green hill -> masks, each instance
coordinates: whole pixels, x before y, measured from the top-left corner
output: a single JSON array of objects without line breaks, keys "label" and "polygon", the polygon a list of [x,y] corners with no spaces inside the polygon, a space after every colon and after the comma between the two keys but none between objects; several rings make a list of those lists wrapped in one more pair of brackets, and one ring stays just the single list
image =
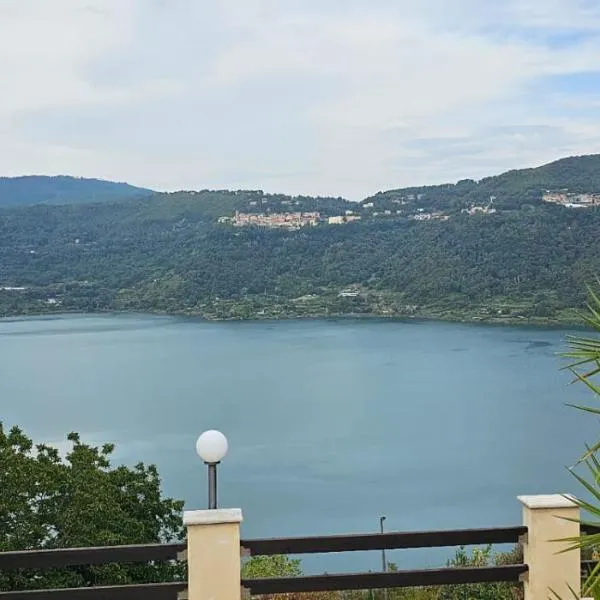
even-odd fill
[{"label": "green hill", "polygon": [[[385,211],[337,198],[294,197],[253,191],[208,191],[159,194],[113,203],[26,206],[0,209],[0,316],[59,311],[129,310],[195,314],[210,318],[250,318],[343,315],[417,316],[508,322],[566,322],[585,301],[585,288],[600,272],[600,206],[576,209],[541,202],[544,189],[565,188],[582,192],[598,192],[598,156],[569,158],[540,168],[512,172],[474,182],[390,191],[372,197],[373,204],[388,202],[402,212]],[[324,216],[339,215],[351,210],[362,220],[338,225],[321,224],[296,230],[238,227],[218,222],[219,217],[230,216],[238,211],[267,213],[317,210]],[[496,194],[496,213],[468,215],[461,209]],[[448,220],[421,220],[432,198],[445,213]],[[409,194],[415,197],[406,204],[399,203]]]},{"label": "green hill", "polygon": [[457,210],[468,206],[486,204],[493,196],[495,207],[503,209],[518,209],[524,204],[541,204],[543,193],[548,190],[568,189],[572,192],[600,192],[600,154],[565,158],[536,168],[509,171],[497,176],[487,177],[478,181],[466,179],[453,184],[404,188],[381,192],[364,200],[362,204],[373,202],[376,208],[392,208],[394,200],[414,198],[414,200],[408,200],[408,204],[415,203],[422,207],[439,210]]},{"label": "green hill", "polygon": [[78,178],[67,176],[23,176],[21,177],[0,177],[0,207],[33,205],[38,204],[70,204],[104,202],[112,202],[134,197],[148,196],[153,191],[133,186],[126,183],[120,183],[95,179]]}]

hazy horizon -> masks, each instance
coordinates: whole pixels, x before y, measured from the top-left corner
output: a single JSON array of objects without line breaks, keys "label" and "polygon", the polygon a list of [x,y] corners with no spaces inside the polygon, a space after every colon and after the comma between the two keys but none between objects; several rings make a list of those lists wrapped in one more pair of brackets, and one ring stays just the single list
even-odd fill
[{"label": "hazy horizon", "polygon": [[[255,191],[257,188],[199,188],[193,189],[177,188],[158,190],[160,189],[145,188],[145,186],[136,182],[129,180],[114,180],[104,179],[97,177],[88,177],[63,173],[32,173],[7,176],[5,175],[0,175],[0,179],[6,178],[11,179],[15,179],[31,177],[66,177],[70,178],[100,181],[111,183],[125,184],[158,193],[171,193],[193,191],[219,191],[223,190],[232,191]],[[405,188],[456,184],[459,180],[452,181],[433,181],[422,185],[407,185],[401,187]],[[262,191],[266,194],[286,195],[291,197],[298,196],[310,196],[310,194],[292,194],[284,190],[263,190]],[[349,198],[339,195],[331,195],[328,197],[341,197],[346,200],[358,202],[374,195],[380,191],[386,191],[391,188],[384,189],[382,188],[367,195],[361,198]],[[541,167],[563,159],[573,157],[560,157],[550,163],[517,168],[516,170],[525,170],[531,168]],[[480,178],[465,177],[464,179],[472,179],[477,182],[486,177],[502,175],[510,171],[504,171],[501,173],[491,173]],[[595,156],[600,154],[589,154],[581,156]],[[314,197],[325,196],[316,194]]]}]

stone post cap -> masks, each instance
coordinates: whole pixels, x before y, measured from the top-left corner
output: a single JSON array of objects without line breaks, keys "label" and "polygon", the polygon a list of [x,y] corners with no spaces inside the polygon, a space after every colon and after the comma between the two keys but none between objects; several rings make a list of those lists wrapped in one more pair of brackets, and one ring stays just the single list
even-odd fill
[{"label": "stone post cap", "polygon": [[234,509],[225,509],[203,510],[184,511],[183,520],[185,526],[198,525],[211,525],[231,523],[241,523],[243,520],[241,509],[236,508]]},{"label": "stone post cap", "polygon": [[575,497],[569,494],[549,494],[545,495],[525,495],[516,497],[526,508],[534,510],[537,509],[552,509],[573,508],[577,508],[577,504],[575,502]]}]

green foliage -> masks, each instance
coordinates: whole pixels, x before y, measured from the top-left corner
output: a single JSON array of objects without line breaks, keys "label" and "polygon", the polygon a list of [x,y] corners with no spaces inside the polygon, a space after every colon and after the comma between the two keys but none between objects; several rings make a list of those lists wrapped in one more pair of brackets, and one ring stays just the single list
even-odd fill
[{"label": "green foliage", "polygon": [[[27,287],[20,291],[0,289],[0,316],[43,312],[117,310],[186,312],[213,318],[239,318],[341,314],[416,315],[455,318],[470,312],[479,319],[559,318],[565,309],[584,306],[584,283],[600,270],[600,210],[578,211],[543,207],[526,214],[503,213],[480,218],[459,215],[445,222],[424,223],[407,220],[369,221],[341,226],[323,226],[292,232],[232,228],[216,224],[203,200],[188,204],[181,195],[167,200],[167,196],[113,205],[47,206],[0,210],[0,287]],[[338,297],[340,290],[355,285],[361,293],[355,298]]]},{"label": "green foliage", "polygon": [[302,574],[301,561],[297,559],[292,559],[287,556],[281,555],[273,556],[259,556],[253,557],[246,561],[242,566],[242,578],[254,579],[278,577],[294,577]]},{"label": "green foliage", "polygon": [[497,176],[487,177],[477,182],[468,179],[451,184],[407,188],[381,192],[363,202],[372,202],[380,210],[399,207],[392,200],[405,199],[410,195],[416,197],[412,200],[408,200],[408,208],[414,204],[433,210],[452,210],[471,205],[486,205],[493,196],[496,208],[508,210],[516,210],[528,205],[534,206],[541,203],[543,193],[547,190],[556,190],[567,189],[571,192],[600,192],[600,154],[565,158],[537,168],[510,171]]},{"label": "green foliage", "polygon": [[[600,296],[590,288],[590,299],[588,305],[588,313],[584,318],[585,322],[597,336],[572,336],[568,339],[571,350],[565,356],[575,361],[569,367],[575,376],[575,381],[583,383],[594,394],[596,398],[600,397],[600,387],[595,379],[600,373],[600,337],[596,334],[600,333]],[[588,448],[578,463],[586,467],[587,475],[581,475],[571,468],[571,472],[587,493],[589,500],[577,498],[576,503],[587,517],[581,522],[589,525],[600,526],[600,462],[597,455],[600,450],[600,440]],[[597,550],[600,546],[600,534],[587,535],[583,534],[578,538],[569,540],[574,548],[580,548],[583,554],[597,554]],[[582,596],[600,598],[600,564],[599,562],[586,579],[583,585]],[[595,416],[600,415],[600,408],[593,406],[574,406],[578,409]]]},{"label": "green foliage", "polygon": [[[569,368],[575,373],[577,380],[583,383],[596,395],[600,395],[600,386],[594,382],[593,378],[600,374],[600,337],[594,337],[572,336],[568,339],[572,350],[565,356],[576,360]],[[589,289],[590,299],[587,306],[589,314],[583,316],[584,321],[592,331],[600,335],[600,296],[591,288]],[[595,414],[600,414],[600,410],[588,407],[578,407]],[[600,289],[600,280],[598,280],[599,287]]]},{"label": "green foliage", "polygon": [[65,176],[48,177],[44,176],[25,176],[23,177],[0,177],[0,206],[23,206],[43,203],[48,204],[67,204],[89,202],[112,202],[126,198],[148,196],[153,191],[123,183],[119,183],[95,179],[88,179]]},{"label": "green foliage", "polygon": [[[114,447],[108,443],[99,448],[82,443],[78,434],[70,433],[71,448],[63,460],[56,448],[44,444],[36,445],[17,426],[7,431],[0,425],[0,551],[153,543],[183,539],[182,513],[183,503],[161,496],[159,475],[155,467],[140,463],[131,468],[124,466],[112,466],[109,460]],[[20,570],[0,574],[0,589],[10,590],[99,585],[172,580],[185,575],[181,565],[165,564],[88,566],[45,570],[39,573]]]},{"label": "green foliage", "polygon": [[[388,589],[387,593],[382,589],[373,590],[293,594],[286,595],[287,600],[382,600],[386,599],[391,600],[522,600],[522,590],[520,586],[506,583],[482,584]],[[517,546],[513,551],[495,554],[490,547],[474,548],[470,554],[462,546],[448,562],[448,567],[479,567],[495,565],[516,564],[522,562],[522,550]],[[302,575],[301,562],[281,556],[266,557],[253,557],[243,567],[242,576],[249,579],[267,577],[290,577]],[[261,600],[276,600],[282,596],[263,596]],[[389,571],[398,571],[397,566],[393,563],[388,563]]]},{"label": "green foliage", "polygon": [[[468,600],[472,599],[483,600],[514,600],[520,597],[520,586],[515,584],[501,583],[488,583],[484,584],[478,584],[447,586],[443,586],[440,590],[437,600]],[[463,547],[458,549],[453,559],[449,561],[448,566],[453,567],[482,567],[497,564],[507,564],[520,562],[517,558],[518,551],[508,555],[511,560],[507,562],[507,557],[502,555],[495,557],[492,553],[490,546],[483,548],[474,548],[470,556]]]},{"label": "green foliage", "polygon": [[[600,271],[600,208],[573,210],[543,203],[540,196],[547,187],[599,192],[600,155],[570,158],[536,169],[517,171],[475,182],[468,179],[452,185],[389,191],[373,197],[374,209],[339,198],[294,197],[253,191],[220,191],[178,192],[130,199],[125,202],[51,206],[47,204],[0,209],[0,316],[53,312],[118,310],[178,312],[222,319],[267,318],[359,314],[509,321],[522,319],[568,321],[569,310],[585,305],[584,284]],[[237,228],[217,223],[218,216],[230,216],[237,210],[248,212],[318,211],[325,216],[351,210],[363,216],[360,222],[343,225],[321,225],[296,231],[276,231],[257,228]],[[496,214],[471,216],[460,213],[463,208],[486,200],[495,195]],[[408,218],[420,210],[443,210],[452,217],[446,221],[419,222]],[[75,201],[74,196],[47,197],[41,192],[30,201]],[[338,296],[349,285],[361,292],[355,297]],[[49,182],[42,178],[40,185],[56,185],[64,183],[62,178]],[[372,216],[390,205],[390,216]],[[73,180],[79,185],[90,186],[89,180]]]}]

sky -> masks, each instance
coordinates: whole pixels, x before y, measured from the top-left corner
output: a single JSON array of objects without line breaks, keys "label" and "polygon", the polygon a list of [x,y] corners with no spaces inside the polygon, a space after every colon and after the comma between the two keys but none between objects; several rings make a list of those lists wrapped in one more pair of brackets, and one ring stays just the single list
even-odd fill
[{"label": "sky", "polygon": [[129,0],[0,0],[0,175],[61,174],[125,181],[159,190],[204,189],[256,189],[293,194],[328,195],[359,199],[385,189],[484,177],[512,169],[539,165],[565,156],[600,152],[600,0]]}]

